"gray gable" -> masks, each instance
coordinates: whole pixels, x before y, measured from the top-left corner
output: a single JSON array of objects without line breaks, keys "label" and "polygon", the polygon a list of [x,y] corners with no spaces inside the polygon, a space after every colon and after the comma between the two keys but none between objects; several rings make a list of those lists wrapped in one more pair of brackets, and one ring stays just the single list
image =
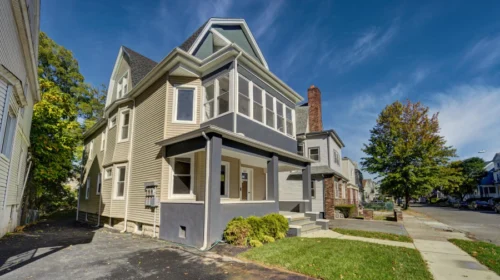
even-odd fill
[{"label": "gray gable", "polygon": [[295,113],[296,123],[296,134],[302,134],[307,132],[309,108],[308,106],[297,106],[296,109]]},{"label": "gray gable", "polygon": [[132,87],[135,87],[158,63],[140,54],[124,46],[123,45],[123,49],[125,54],[125,58],[130,67],[131,75]]}]

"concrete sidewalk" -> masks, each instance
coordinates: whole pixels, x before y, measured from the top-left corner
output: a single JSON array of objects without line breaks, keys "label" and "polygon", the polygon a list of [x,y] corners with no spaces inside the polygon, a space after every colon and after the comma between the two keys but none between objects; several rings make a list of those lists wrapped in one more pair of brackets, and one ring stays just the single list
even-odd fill
[{"label": "concrete sidewalk", "polygon": [[335,232],[332,230],[321,230],[310,233],[307,233],[300,237],[311,238],[332,238],[349,240],[353,240],[366,242],[385,245],[415,249],[415,247],[413,243],[406,242],[402,242],[387,240],[378,239],[361,237],[355,236],[345,235]]},{"label": "concrete sidewalk", "polygon": [[430,272],[433,274],[435,280],[468,279],[477,279],[500,280],[500,276],[481,264],[474,258],[447,240],[452,238],[463,239],[468,239],[464,233],[455,231],[447,225],[436,221],[426,217],[414,216],[405,214],[404,219],[404,225],[406,230],[413,239],[416,249],[419,250],[423,258],[428,264]]}]

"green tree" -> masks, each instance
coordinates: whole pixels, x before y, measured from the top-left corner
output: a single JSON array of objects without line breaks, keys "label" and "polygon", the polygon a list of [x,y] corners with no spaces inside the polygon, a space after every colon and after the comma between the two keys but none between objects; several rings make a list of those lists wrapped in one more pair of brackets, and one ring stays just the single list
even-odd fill
[{"label": "green tree", "polygon": [[378,117],[376,125],[371,131],[369,142],[362,150],[368,157],[363,158],[361,163],[364,169],[370,173],[377,174],[381,181],[381,192],[397,196],[404,196],[406,200],[405,208],[408,208],[410,197],[416,195],[424,195],[442,183],[441,175],[450,158],[455,156],[455,151],[451,146],[446,146],[446,142],[439,132],[438,114],[429,116],[429,109],[419,102],[413,103],[408,100],[406,104],[396,101],[384,109]]},{"label": "green tree", "polygon": [[460,184],[454,189],[453,193],[463,199],[465,195],[473,193],[476,189],[482,178],[486,176],[487,172],[484,170],[485,164],[484,160],[478,157],[472,157],[459,162],[458,162],[460,170]]}]

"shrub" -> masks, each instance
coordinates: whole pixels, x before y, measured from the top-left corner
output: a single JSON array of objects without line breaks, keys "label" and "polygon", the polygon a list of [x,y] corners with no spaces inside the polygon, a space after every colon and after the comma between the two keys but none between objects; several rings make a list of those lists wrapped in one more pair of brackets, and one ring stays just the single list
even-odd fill
[{"label": "shrub", "polygon": [[352,217],[356,216],[355,209],[356,209],[355,205],[349,204],[345,204],[347,205],[337,205],[336,204],[335,209],[340,211],[344,216],[345,218]]},{"label": "shrub", "polygon": [[235,217],[228,223],[224,231],[223,236],[227,243],[238,246],[247,246],[249,238],[251,231],[251,227],[249,223],[242,217]]},{"label": "shrub", "polygon": [[251,229],[249,238],[252,239],[258,240],[262,242],[265,234],[264,224],[262,218],[254,216],[248,216],[250,217],[246,218],[247,223],[251,226]]},{"label": "shrub", "polygon": [[262,241],[264,243],[271,243],[275,242],[275,238],[272,237],[267,235],[263,235],[261,240],[259,241]]},{"label": "shrub", "polygon": [[263,217],[262,220],[264,225],[265,235],[267,235],[276,239],[281,239],[285,237],[289,227],[288,222],[288,220],[283,216],[274,212]]},{"label": "shrub", "polygon": [[263,246],[263,243],[258,240],[252,239],[249,243],[251,247],[259,247]]}]

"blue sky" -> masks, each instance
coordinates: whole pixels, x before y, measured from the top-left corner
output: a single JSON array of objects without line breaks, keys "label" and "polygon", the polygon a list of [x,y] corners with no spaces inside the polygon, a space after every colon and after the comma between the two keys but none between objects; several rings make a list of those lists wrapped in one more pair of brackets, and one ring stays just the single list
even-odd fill
[{"label": "blue sky", "polygon": [[[225,0],[213,1],[52,1],[42,2],[41,29],[57,42],[73,52],[87,81],[95,85],[107,84],[120,46],[125,45],[157,61],[161,60],[175,47],[179,45],[209,17],[241,17],[247,21],[272,71],[303,96],[312,83],[322,90],[324,127],[335,129],[347,145],[342,154],[358,161],[363,155],[360,149],[367,140],[379,112],[388,104],[396,100],[421,101],[434,112],[440,112],[441,132],[450,144],[457,148],[460,157],[481,156],[490,161],[495,152],[500,152],[500,22],[498,16],[500,1],[342,1],[229,1]],[[485,154],[478,154],[478,150],[486,150]]]}]

